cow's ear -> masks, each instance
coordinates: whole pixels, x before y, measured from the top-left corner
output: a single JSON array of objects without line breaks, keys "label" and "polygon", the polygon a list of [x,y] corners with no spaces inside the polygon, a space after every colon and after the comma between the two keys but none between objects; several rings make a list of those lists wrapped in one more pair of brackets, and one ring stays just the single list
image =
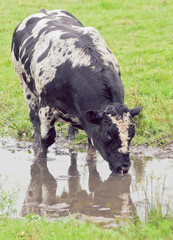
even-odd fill
[{"label": "cow's ear", "polygon": [[143,108],[143,106],[141,107],[137,107],[129,110],[130,113],[132,117],[134,117],[140,113]]},{"label": "cow's ear", "polygon": [[86,115],[86,119],[90,122],[96,124],[98,124],[101,120],[103,118],[103,114],[102,114],[97,111],[88,111],[84,114]]}]

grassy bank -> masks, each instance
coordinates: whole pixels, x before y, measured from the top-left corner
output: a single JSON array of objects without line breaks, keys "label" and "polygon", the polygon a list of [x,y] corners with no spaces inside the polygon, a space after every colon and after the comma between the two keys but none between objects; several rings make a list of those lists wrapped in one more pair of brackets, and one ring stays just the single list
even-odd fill
[{"label": "grassy bank", "polygon": [[106,230],[96,226],[96,225],[89,223],[83,223],[75,219],[70,219],[65,222],[60,220],[55,223],[51,223],[44,220],[36,217],[32,221],[32,217],[28,217],[23,220],[0,219],[0,240],[11,240],[22,239],[29,240],[33,239],[35,240],[39,239],[46,240],[88,240],[92,239],[115,240],[115,239],[122,240],[135,240],[142,239],[151,240],[155,239],[164,240],[166,239],[169,240],[173,239],[173,219],[170,217],[163,219],[164,218],[153,219],[147,223],[137,222],[135,224],[131,222],[128,223],[123,227],[115,229],[108,229]]},{"label": "grassy bank", "polygon": [[37,0],[26,1],[22,0],[0,0],[0,45],[1,49],[0,54],[0,131],[1,135],[8,133],[15,135],[22,138],[32,138],[32,127],[28,115],[28,111],[19,82],[12,66],[10,48],[13,31],[19,22],[29,15],[39,11],[42,8],[51,9],[66,9],[75,15],[85,25],[93,26],[98,29],[110,48],[114,53],[119,62],[121,69],[122,80],[125,88],[125,103],[130,107],[145,105],[142,114],[136,120],[136,136],[133,143],[156,143],[160,144],[171,140],[173,133],[173,106],[173,79],[172,75],[173,53],[172,47],[173,43],[173,33],[172,28],[173,16],[172,12],[173,8],[172,0],[135,0],[131,1],[125,0],[121,1],[115,0],[111,0],[65,1],[49,0],[45,1]]}]

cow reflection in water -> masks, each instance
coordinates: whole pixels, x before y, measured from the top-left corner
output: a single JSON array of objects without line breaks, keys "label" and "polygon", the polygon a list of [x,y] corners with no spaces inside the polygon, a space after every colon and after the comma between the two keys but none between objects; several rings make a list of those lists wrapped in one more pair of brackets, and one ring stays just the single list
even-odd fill
[{"label": "cow reflection in water", "polygon": [[88,164],[89,176],[88,184],[90,193],[82,189],[80,183],[80,176],[77,169],[77,154],[71,152],[71,164],[68,171],[68,192],[64,191],[60,196],[56,196],[57,182],[50,172],[47,166],[47,161],[38,162],[34,162],[31,167],[31,180],[29,185],[21,212],[22,216],[25,216],[33,212],[45,217],[48,216],[56,217],[67,216],[71,213],[79,213],[91,216],[114,217],[118,215],[125,216],[129,216],[136,211],[130,196],[130,192],[131,176],[128,174],[121,176],[111,174],[107,180],[103,182],[96,168],[96,161],[90,158],[87,159]]}]

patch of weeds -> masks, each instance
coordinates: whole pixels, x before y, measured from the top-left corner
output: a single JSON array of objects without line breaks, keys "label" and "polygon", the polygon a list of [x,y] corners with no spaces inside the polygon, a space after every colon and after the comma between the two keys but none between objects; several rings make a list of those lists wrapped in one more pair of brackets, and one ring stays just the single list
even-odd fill
[{"label": "patch of weeds", "polygon": [[74,143],[78,145],[81,144],[86,145],[88,142],[88,137],[86,133],[84,132],[86,131],[79,130],[79,132],[80,133],[76,134]]},{"label": "patch of weeds", "polygon": [[14,121],[11,125],[10,124],[8,128],[12,130],[13,134],[19,139],[26,140],[31,140],[33,137],[33,130],[32,125],[29,120],[27,121],[28,120],[23,121],[21,120],[19,121],[18,121],[14,123]]},{"label": "patch of weeds", "polygon": [[28,222],[38,221],[42,220],[40,221],[44,221],[44,219],[40,216],[34,213],[28,215],[24,218],[26,218]]},{"label": "patch of weeds", "polygon": [[[145,195],[146,204],[145,207],[145,221],[149,221],[154,217],[163,218],[167,216],[170,211],[170,208],[169,201],[165,202],[164,200],[164,196],[165,182],[166,176],[163,177],[165,178],[155,178],[151,175],[147,180],[145,186],[142,186],[143,191]],[[150,190],[149,188],[150,185]]]},{"label": "patch of weeds", "polygon": [[[4,185],[6,181],[6,179],[2,184],[2,180],[0,179],[1,180],[0,183],[0,217],[8,217],[12,215],[16,214],[17,210],[16,211],[15,206],[19,191],[19,186],[16,187],[18,188],[11,190],[13,191],[5,191],[4,189]],[[0,176],[1,178],[1,174]]]},{"label": "patch of weeds", "polygon": [[68,137],[68,134],[69,124],[57,122],[59,123],[55,124],[55,126],[56,132],[58,136],[62,136],[66,138]]}]

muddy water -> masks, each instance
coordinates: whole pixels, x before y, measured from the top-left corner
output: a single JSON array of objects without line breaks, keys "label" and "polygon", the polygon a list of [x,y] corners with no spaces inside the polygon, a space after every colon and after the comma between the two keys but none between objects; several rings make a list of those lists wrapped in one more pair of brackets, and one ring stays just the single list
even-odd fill
[{"label": "muddy water", "polygon": [[128,174],[120,175],[113,175],[109,169],[107,162],[102,159],[97,153],[97,161],[91,159],[87,159],[87,154],[70,150],[66,143],[62,139],[51,147],[48,155],[47,162],[39,163],[34,163],[34,156],[32,150],[32,144],[24,142],[16,143],[12,138],[7,138],[0,141],[0,166],[1,181],[6,178],[4,185],[4,190],[10,190],[15,189],[16,185],[20,185],[20,192],[16,207],[18,211],[18,216],[25,216],[30,213],[36,213],[47,218],[55,219],[75,214],[81,219],[90,217],[92,220],[101,222],[105,221],[107,225],[111,225],[113,220],[118,217],[119,218],[129,217],[136,214],[144,220],[147,210],[153,202],[156,205],[161,202],[163,209],[167,209],[168,202],[171,209],[168,211],[173,211],[173,157],[171,157],[159,159],[159,155],[155,158],[153,152],[158,152],[153,149],[145,149],[141,150],[132,148],[131,150],[132,166]]}]

